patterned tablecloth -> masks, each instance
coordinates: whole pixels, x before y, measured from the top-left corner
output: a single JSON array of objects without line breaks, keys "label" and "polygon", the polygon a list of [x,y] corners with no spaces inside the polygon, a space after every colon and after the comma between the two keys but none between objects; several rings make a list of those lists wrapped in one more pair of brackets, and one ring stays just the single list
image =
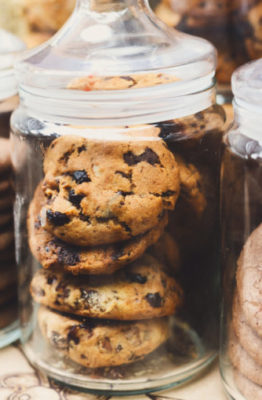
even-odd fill
[{"label": "patterned tablecloth", "polygon": [[[63,387],[59,387],[35,371],[28,363],[18,346],[11,346],[0,351],[0,400],[110,400],[119,400],[119,398],[111,397],[96,396],[88,394],[79,394]],[[208,371],[196,380],[188,384],[181,387],[157,394],[152,394],[130,397],[122,397],[121,400],[220,400],[226,400],[222,385],[220,381],[218,369],[215,363]]]}]

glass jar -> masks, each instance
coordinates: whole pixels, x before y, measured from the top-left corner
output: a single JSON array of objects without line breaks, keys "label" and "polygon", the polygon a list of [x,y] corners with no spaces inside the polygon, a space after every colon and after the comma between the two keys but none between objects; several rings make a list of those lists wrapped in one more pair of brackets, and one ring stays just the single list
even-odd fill
[{"label": "glass jar", "polygon": [[217,347],[219,284],[218,245],[218,198],[220,147],[225,116],[223,110],[215,104],[214,72],[215,68],[215,50],[207,41],[171,31],[160,24],[146,3],[133,1],[80,0],[71,18],[51,42],[32,52],[17,66],[21,103],[12,116],[12,158],[16,179],[16,243],[20,272],[20,305],[23,350],[32,364],[57,380],[81,389],[120,394],[146,392],[178,384],[194,376],[215,358]]},{"label": "glass jar", "polygon": [[156,14],[166,23],[181,31],[203,37],[211,41],[218,50],[218,58],[217,79],[219,84],[218,88],[218,92],[223,96],[218,98],[224,102],[231,102],[230,80],[233,72],[239,66],[250,60],[253,60],[262,57],[262,28],[261,24],[262,8],[262,0],[162,0],[156,9]]},{"label": "glass jar", "polygon": [[221,340],[221,372],[228,392],[232,399],[258,400],[262,398],[262,383],[261,379],[262,359],[261,354],[262,332],[261,327],[262,323],[261,308],[262,293],[261,288],[261,252],[262,212],[261,181],[262,177],[261,134],[261,98],[262,80],[261,75],[262,59],[245,65],[236,71],[232,80],[234,96],[235,124],[225,137],[222,165],[222,246],[224,277],[223,281],[224,293]]},{"label": "glass jar", "polygon": [[19,39],[3,30],[0,30],[0,131],[0,145],[1,149],[0,154],[0,348],[9,344],[18,338],[17,305],[17,276],[15,259],[14,244],[13,209],[13,188],[11,178],[12,168],[10,154],[10,144],[8,139],[10,130],[9,123],[11,113],[18,104],[17,87],[13,66],[17,53],[24,49],[24,45]]}]

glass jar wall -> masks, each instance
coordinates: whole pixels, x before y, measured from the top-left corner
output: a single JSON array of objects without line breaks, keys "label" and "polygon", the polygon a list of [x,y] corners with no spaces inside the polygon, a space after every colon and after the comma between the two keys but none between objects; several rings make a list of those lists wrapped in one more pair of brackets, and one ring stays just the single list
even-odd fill
[{"label": "glass jar wall", "polygon": [[224,94],[224,101],[231,100],[230,89],[230,82],[232,74],[237,67],[248,61],[262,57],[262,28],[261,24],[262,8],[262,0],[164,0],[162,1],[156,10],[157,15],[167,24],[176,28],[181,31],[203,37],[211,41],[218,50],[218,60],[217,77],[219,85],[219,93]]},{"label": "glass jar wall", "polygon": [[224,299],[222,323],[221,350],[221,372],[228,392],[232,399],[256,400],[261,399],[262,391],[261,370],[262,366],[261,347],[262,336],[261,325],[262,321],[261,312],[261,249],[262,218],[261,209],[262,200],[261,193],[262,164],[261,151],[261,89],[262,85],[261,74],[262,61],[256,61],[239,69],[233,76],[233,90],[235,97],[235,123],[233,127],[225,137],[222,170],[222,211],[224,288]]},{"label": "glass jar wall", "polygon": [[10,343],[18,338],[17,307],[17,275],[15,259],[14,242],[13,209],[14,194],[11,180],[12,168],[10,154],[10,143],[8,139],[10,127],[9,122],[11,113],[18,104],[17,87],[13,69],[13,63],[17,53],[24,49],[23,43],[15,37],[5,31],[0,30],[0,58],[1,62],[0,73],[0,168],[0,348]]},{"label": "glass jar wall", "polygon": [[[23,348],[30,361],[50,376],[69,385],[87,390],[126,393],[150,391],[175,385],[192,377],[212,361],[217,349],[219,286],[218,247],[218,201],[220,146],[225,117],[222,109],[215,104],[214,74],[215,60],[213,47],[205,41],[181,34],[173,35],[162,28],[146,5],[121,1],[112,3],[103,1],[86,1],[78,1],[77,9],[67,24],[50,43],[32,52],[16,67],[20,83],[21,104],[12,116],[12,158],[16,179],[16,243],[20,272],[19,291]],[[89,35],[99,31],[99,36]]]}]

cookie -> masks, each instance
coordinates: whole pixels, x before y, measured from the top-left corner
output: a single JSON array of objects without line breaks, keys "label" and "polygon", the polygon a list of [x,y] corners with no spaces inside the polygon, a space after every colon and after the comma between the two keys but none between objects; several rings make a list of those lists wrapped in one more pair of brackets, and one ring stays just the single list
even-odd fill
[{"label": "cookie", "polygon": [[11,149],[9,140],[4,138],[0,138],[0,146],[1,150],[0,155],[0,174],[5,171],[11,168],[11,162],[10,149]]},{"label": "cookie", "polygon": [[260,224],[251,234],[247,240],[242,251],[238,261],[237,276],[237,284],[239,300],[239,303],[245,317],[247,323],[262,339],[262,290],[261,286],[262,278],[262,224]]},{"label": "cookie", "polygon": [[184,142],[188,143],[190,146],[190,141],[185,139],[194,139],[198,141],[206,135],[215,131],[222,129],[226,120],[226,116],[224,111],[222,107],[217,105],[213,105],[207,109],[197,113],[193,115],[168,121],[161,122],[157,124],[160,129],[159,137],[163,139],[167,144],[180,144]]},{"label": "cookie", "polygon": [[104,321],[98,322],[94,320],[82,319],[77,319],[70,315],[66,316],[62,315],[43,307],[39,309],[38,320],[41,332],[49,344],[77,363],[90,368],[106,367],[132,363],[143,358],[148,354],[152,352],[168,339],[168,323],[166,319],[149,320],[138,322],[124,322]]},{"label": "cookie", "polygon": [[12,265],[1,265],[0,270],[0,291],[2,291],[6,289],[8,287],[12,286],[16,283],[17,277],[17,272],[16,265],[14,264]]},{"label": "cookie", "polygon": [[155,244],[150,248],[149,253],[160,261],[163,265],[167,265],[174,274],[179,271],[181,264],[181,256],[179,247],[177,243],[169,233],[165,232]]},{"label": "cookie", "polygon": [[61,28],[61,27],[69,17],[73,10],[75,5],[75,0],[23,0],[23,13],[30,30],[35,31],[54,33]]},{"label": "cookie", "polygon": [[239,304],[239,301],[236,295],[234,299],[233,312],[233,325],[234,331],[241,345],[245,350],[258,364],[262,366],[262,338],[258,336],[246,322],[245,316],[244,316]]},{"label": "cookie", "polygon": [[42,269],[37,272],[32,281],[31,288],[31,293],[35,301],[58,311],[65,312],[87,317],[108,319],[127,320],[134,320],[158,318],[164,316],[173,315],[182,303],[182,290],[176,281],[165,270],[163,266],[155,259],[151,256],[145,255],[132,264],[113,275],[96,277],[92,276],[86,277],[74,277],[70,274],[47,271]]},{"label": "cookie", "polygon": [[126,76],[103,77],[93,76],[94,75],[74,79],[72,82],[70,82],[67,88],[73,90],[93,91],[104,90],[121,90],[150,87],[158,85],[170,83],[178,81],[179,80],[175,76],[167,75],[159,73],[150,73],[146,74],[138,74]]},{"label": "cookie", "polygon": [[135,140],[127,137],[119,143],[114,142],[94,141],[77,136],[64,136],[54,140],[46,153],[44,163],[45,178],[42,186],[48,202],[41,212],[41,223],[44,228],[65,242],[82,246],[93,246],[112,243],[130,239],[147,231],[158,225],[165,211],[173,209],[179,194],[179,172],[174,156],[167,148],[162,140]]},{"label": "cookie", "polygon": [[28,231],[29,245],[32,252],[35,257],[41,264],[44,268],[68,271],[74,274],[110,274],[118,269],[142,256],[146,249],[157,241],[163,233],[168,219],[166,213],[162,218],[157,226],[144,234],[125,242],[121,242],[109,245],[93,247],[86,247],[72,246],[56,238],[41,226],[41,221],[39,217],[39,212],[42,206],[43,201],[45,201],[40,182],[37,188],[29,209],[28,218]]},{"label": "cookie", "polygon": [[261,400],[262,398],[262,387],[254,383],[248,379],[243,375],[236,370],[234,374],[235,383],[240,391],[245,397],[246,400]]},{"label": "cookie", "polygon": [[233,331],[231,331],[229,343],[229,348],[228,353],[232,363],[235,368],[242,374],[247,378],[258,385],[262,385],[262,366],[258,364],[255,360],[250,357],[249,355],[243,348],[238,341]]},{"label": "cookie", "polygon": [[197,217],[201,217],[207,205],[207,202],[204,194],[203,179],[200,174],[196,167],[192,163],[187,163],[179,156],[175,156],[178,163],[181,185],[180,198],[184,201],[190,205],[195,212]]},{"label": "cookie", "polygon": [[2,251],[6,249],[10,246],[14,239],[14,233],[12,227],[13,226],[7,226],[9,227],[5,227],[3,231],[0,230],[0,251]]}]

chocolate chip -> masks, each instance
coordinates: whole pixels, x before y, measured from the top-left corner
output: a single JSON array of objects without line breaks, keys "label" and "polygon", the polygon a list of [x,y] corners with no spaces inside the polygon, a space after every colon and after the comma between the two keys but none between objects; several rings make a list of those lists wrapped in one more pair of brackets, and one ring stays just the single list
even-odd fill
[{"label": "chocolate chip", "polygon": [[171,190],[169,190],[167,191],[162,193],[161,196],[164,197],[168,197],[172,196],[176,194],[176,192]]},{"label": "chocolate chip", "polygon": [[124,197],[129,196],[135,194],[133,192],[129,192],[119,191],[118,194],[122,195]]},{"label": "chocolate chip", "polygon": [[75,345],[78,345],[80,341],[80,340],[77,334],[78,334],[78,328],[80,328],[76,325],[74,325],[69,331],[67,337],[68,343],[72,342],[70,341],[74,342]]},{"label": "chocolate chip", "polygon": [[58,297],[60,298],[64,298],[64,299],[68,298],[70,294],[70,290],[67,286],[67,283],[64,281],[60,281],[56,287],[56,291],[62,293],[59,293]]},{"label": "chocolate chip", "polygon": [[119,344],[116,348],[116,353],[119,353],[123,348],[121,344]]},{"label": "chocolate chip", "polygon": [[70,222],[70,218],[65,214],[60,212],[53,212],[51,209],[47,210],[46,215],[49,222],[56,226],[62,226]]},{"label": "chocolate chip", "polygon": [[85,170],[77,170],[72,173],[72,177],[78,185],[79,184],[80,184],[84,182],[89,182],[91,181],[87,174]]},{"label": "chocolate chip", "polygon": [[86,196],[79,194],[77,195],[73,189],[69,191],[69,201],[78,208],[80,207],[80,204],[83,199]]},{"label": "chocolate chip", "polygon": [[127,279],[131,282],[142,284],[145,284],[147,281],[147,277],[141,275],[141,274],[129,272],[127,270],[126,275]]},{"label": "chocolate chip", "polygon": [[102,348],[109,352],[113,351],[112,350],[112,347],[111,342],[109,337],[106,337],[102,339],[101,342]]},{"label": "chocolate chip", "polygon": [[177,123],[174,121],[168,121],[161,123],[157,124],[157,125],[161,130],[159,136],[160,137],[165,140],[168,141],[176,140],[178,138],[183,134],[184,128],[183,124],[179,123]]},{"label": "chocolate chip", "polygon": [[114,252],[111,256],[111,258],[113,261],[117,261],[119,258],[123,257],[124,253],[125,255],[123,245],[115,244],[114,248]]},{"label": "chocolate chip", "polygon": [[81,212],[80,211],[80,216],[79,214],[80,220],[81,220],[85,222],[91,223],[90,222],[90,217],[85,215]]},{"label": "chocolate chip", "polygon": [[145,297],[148,303],[154,308],[158,308],[162,306],[162,300],[163,300],[159,293],[158,292],[156,293],[148,293]]},{"label": "chocolate chip", "polygon": [[57,279],[55,275],[51,275],[47,277],[47,281],[48,285],[52,285],[55,280]]},{"label": "chocolate chip", "polygon": [[61,246],[59,246],[58,255],[58,261],[60,264],[73,266],[80,262],[80,260],[79,249],[76,247],[66,245],[61,242]]},{"label": "chocolate chip", "polygon": [[151,165],[160,164],[159,156],[151,149],[148,146],[145,151],[141,154],[137,156],[131,151],[128,152],[123,155],[124,161],[130,166],[132,166],[139,163],[144,161],[145,162],[149,163]]},{"label": "chocolate chip", "polygon": [[116,171],[115,174],[118,174],[125,178],[129,180],[132,178],[132,174],[131,172],[129,173],[125,173],[122,171]]},{"label": "chocolate chip", "polygon": [[87,146],[83,145],[79,147],[78,146],[77,150],[79,154],[84,151],[86,151],[86,147]]}]

